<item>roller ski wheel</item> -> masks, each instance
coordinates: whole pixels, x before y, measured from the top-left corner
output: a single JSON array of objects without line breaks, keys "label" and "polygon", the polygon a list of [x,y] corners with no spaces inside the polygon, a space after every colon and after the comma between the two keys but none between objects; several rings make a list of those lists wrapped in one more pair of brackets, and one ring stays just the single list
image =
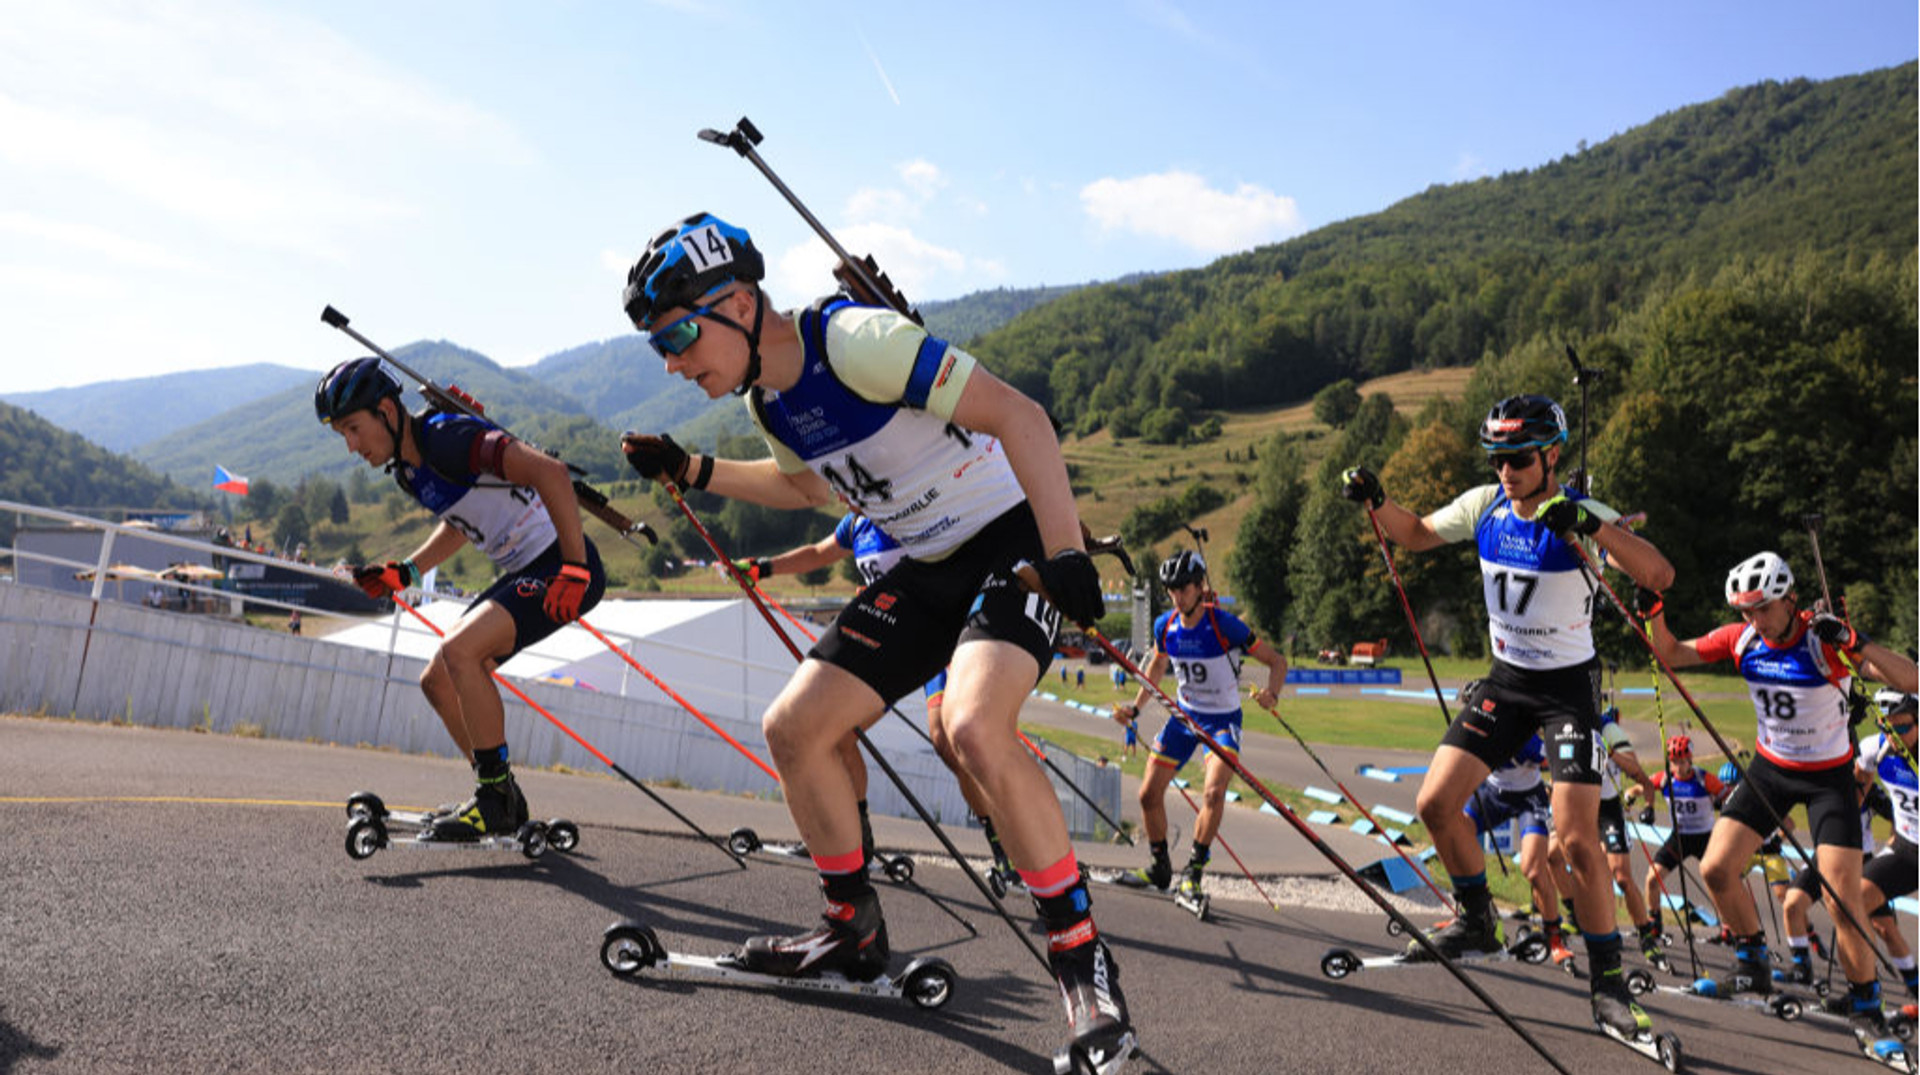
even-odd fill
[{"label": "roller ski wheel", "polygon": [[[1321,974],[1337,981],[1361,970],[1440,966],[1439,962],[1423,958],[1411,958],[1411,953],[1363,958],[1347,948],[1332,948],[1325,953],[1320,962]],[[1535,934],[1528,933],[1512,947],[1488,953],[1473,953],[1449,957],[1455,964],[1463,966],[1515,961],[1536,965],[1546,962],[1547,956],[1546,943]]]},{"label": "roller ski wheel", "polygon": [[349,821],[364,819],[384,819],[388,812],[381,797],[372,792],[360,791],[350,796],[346,803],[346,811]]},{"label": "roller ski wheel", "polygon": [[357,817],[348,824],[345,844],[347,855],[356,861],[365,860],[389,845],[388,833],[381,819],[375,817]]},{"label": "roller ski wheel", "polygon": [[1398,918],[1394,918],[1390,917],[1387,921],[1386,926],[1386,931],[1388,935],[1397,938],[1405,935],[1406,929]]},{"label": "roller ski wheel", "polygon": [[604,930],[601,948],[601,963],[618,978],[636,978],[642,971],[654,968],[736,984],[781,990],[799,990],[904,1000],[919,1010],[933,1011],[945,1006],[957,992],[959,978],[951,965],[941,958],[923,958],[912,961],[898,977],[879,976],[869,980],[855,980],[835,971],[792,977],[753,971],[740,966],[735,955],[713,957],[682,954],[666,950],[650,927],[631,921],[621,921]]},{"label": "roller ski wheel", "polygon": [[1116,1075],[1138,1052],[1136,1035],[1130,1029],[1105,1048],[1092,1048],[1077,1041],[1054,1056],[1054,1075]]},{"label": "roller ski wheel", "polygon": [[1192,914],[1201,922],[1207,921],[1210,909],[1210,896],[1196,885],[1190,886],[1184,882],[1173,891],[1173,901],[1175,905]]},{"label": "roller ski wheel", "polygon": [[1631,1036],[1623,1034],[1617,1029],[1596,1018],[1595,1027],[1606,1037],[1641,1055],[1657,1062],[1670,1073],[1678,1073],[1684,1070],[1685,1062],[1680,1040],[1670,1032],[1642,1031]]},{"label": "roller ski wheel", "polygon": [[914,859],[906,855],[888,856],[876,854],[875,861],[881,864],[884,875],[890,880],[901,885],[909,884],[913,881],[915,873]]},{"label": "roller ski wheel", "polygon": [[557,851],[569,853],[578,847],[580,836],[579,827],[569,820],[562,818],[554,818],[546,823],[548,846]]},{"label": "roller ski wheel", "polygon": [[1908,1005],[1888,1014],[1887,1019],[1890,1028],[1896,1038],[1911,1048],[1915,1035],[1915,1019],[1912,1005]]},{"label": "roller ski wheel", "polygon": [[727,846],[737,856],[744,857],[758,851],[763,845],[754,829],[747,827],[733,829],[728,837]]},{"label": "roller ski wheel", "polygon": [[1326,977],[1333,980],[1340,980],[1363,967],[1363,962],[1353,951],[1337,948],[1328,951],[1320,961],[1320,972]]},{"label": "roller ski wheel", "polygon": [[1644,970],[1637,968],[1625,973],[1624,980],[1630,994],[1636,997],[1642,996],[1656,991],[1657,985],[1653,977]]}]

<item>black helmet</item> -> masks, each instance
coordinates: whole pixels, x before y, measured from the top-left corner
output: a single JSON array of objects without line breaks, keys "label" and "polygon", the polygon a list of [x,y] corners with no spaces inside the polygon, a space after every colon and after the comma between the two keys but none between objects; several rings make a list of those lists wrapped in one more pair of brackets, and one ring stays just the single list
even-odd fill
[{"label": "black helmet", "polygon": [[1204,560],[1199,553],[1192,551],[1182,551],[1166,559],[1159,567],[1159,579],[1169,590],[1190,584],[1204,577],[1208,571]]},{"label": "black helmet", "polygon": [[373,410],[382,399],[401,396],[402,390],[400,383],[382,367],[381,360],[375,357],[366,357],[342,362],[322,378],[315,389],[314,408],[319,421],[326,424],[360,410]]},{"label": "black helmet", "polygon": [[1492,407],[1480,427],[1479,437],[1482,448],[1488,451],[1541,448],[1568,440],[1568,424],[1563,409],[1551,399],[1537,395],[1524,395],[1505,398]]},{"label": "black helmet", "polygon": [[658,311],[679,307],[691,307],[696,299],[731,281],[757,282],[764,277],[765,261],[747,232],[706,213],[698,213],[656,235],[630,271],[623,296],[624,309],[635,327],[643,331]]}]

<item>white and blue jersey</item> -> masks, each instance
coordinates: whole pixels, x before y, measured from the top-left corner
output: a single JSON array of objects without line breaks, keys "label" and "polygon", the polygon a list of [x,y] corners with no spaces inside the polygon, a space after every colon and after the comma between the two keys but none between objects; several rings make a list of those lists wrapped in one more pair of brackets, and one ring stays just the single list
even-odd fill
[{"label": "white and blue jersey", "polygon": [[439,520],[456,529],[504,573],[518,572],[555,543],[557,535],[547,510],[535,488],[513,485],[483,472],[475,460],[482,436],[499,428],[481,419],[438,411],[414,423],[414,434],[426,465],[417,467],[400,462],[394,472],[400,486]]},{"label": "white and blue jersey", "polygon": [[1463,811],[1475,821],[1477,832],[1491,832],[1508,823],[1517,822],[1522,835],[1549,836],[1552,831],[1552,817],[1549,798],[1542,776],[1542,766],[1546,760],[1546,747],[1540,736],[1534,735],[1512,757],[1493,769],[1465,806]]},{"label": "white and blue jersey", "polygon": [[837,494],[899,543],[907,556],[935,562],[958,548],[988,524],[1025,501],[1025,495],[996,438],[959,428],[952,420],[964,388],[977,366],[973,358],[893,311],[838,300],[803,312],[796,321],[805,352],[799,380],[781,392],[752,390],[748,410],[783,474],[810,470],[825,479]]},{"label": "white and blue jersey", "polygon": [[1920,843],[1920,783],[1916,779],[1916,773],[1899,746],[1890,742],[1884,733],[1877,733],[1860,743],[1857,767],[1877,777],[1885,787],[1892,801],[1894,828],[1897,835],[1912,843]]},{"label": "white and blue jersey", "polygon": [[[1578,555],[1568,543],[1535,519],[1520,519],[1499,484],[1473,488],[1430,518],[1434,531],[1447,541],[1475,540],[1482,573],[1493,655],[1499,660],[1520,669],[1553,670],[1577,667],[1595,658],[1591,629],[1593,594]],[[1561,492],[1604,523],[1619,518],[1616,511],[1563,485]],[[1580,539],[1589,559],[1599,552],[1590,539]]]},{"label": "white and blue jersey", "polygon": [[[1238,694],[1238,676],[1243,656],[1260,643],[1251,628],[1234,615],[1204,604],[1197,624],[1185,626],[1176,610],[1165,613],[1153,625],[1157,651],[1165,656],[1178,681],[1177,702],[1225,751],[1238,753],[1242,718]],[[1190,758],[1199,741],[1183,723],[1171,716],[1149,748],[1156,762],[1178,768]]]},{"label": "white and blue jersey", "polygon": [[870,584],[890,570],[906,553],[901,546],[865,516],[854,512],[849,512],[840,520],[833,535],[837,544],[852,553],[863,584]]}]

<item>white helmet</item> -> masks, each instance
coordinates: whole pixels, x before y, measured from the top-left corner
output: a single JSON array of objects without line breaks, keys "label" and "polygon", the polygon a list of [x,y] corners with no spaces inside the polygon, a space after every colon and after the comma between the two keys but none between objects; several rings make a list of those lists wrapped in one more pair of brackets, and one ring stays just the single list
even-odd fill
[{"label": "white helmet", "polygon": [[1794,585],[1794,577],[1786,562],[1774,552],[1762,552],[1745,561],[1730,571],[1725,584],[1725,595],[1728,604],[1737,609],[1750,609],[1788,595]]},{"label": "white helmet", "polygon": [[1914,695],[1905,693],[1893,688],[1883,688],[1874,695],[1873,701],[1880,707],[1884,714],[1890,717],[1899,713],[1912,713],[1916,711],[1916,699]]}]

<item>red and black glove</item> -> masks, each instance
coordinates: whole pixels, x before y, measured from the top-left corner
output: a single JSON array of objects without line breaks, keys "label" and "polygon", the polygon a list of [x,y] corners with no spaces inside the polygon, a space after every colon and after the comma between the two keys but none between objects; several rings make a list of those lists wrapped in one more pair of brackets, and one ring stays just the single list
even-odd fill
[{"label": "red and black glove", "polygon": [[1868,639],[1855,630],[1849,623],[1830,613],[1823,610],[1815,613],[1810,624],[1810,630],[1823,642],[1851,656],[1857,656],[1860,648],[1867,644]]},{"label": "red and black glove", "polygon": [[382,565],[363,565],[351,569],[354,582],[370,597],[377,600],[401,593],[419,583],[420,573],[411,560],[390,561]]},{"label": "red and black glove", "polygon": [[546,615],[557,624],[568,624],[581,615],[581,607],[592,581],[591,573],[586,566],[576,563],[564,562],[557,574],[548,580],[543,609]]}]

